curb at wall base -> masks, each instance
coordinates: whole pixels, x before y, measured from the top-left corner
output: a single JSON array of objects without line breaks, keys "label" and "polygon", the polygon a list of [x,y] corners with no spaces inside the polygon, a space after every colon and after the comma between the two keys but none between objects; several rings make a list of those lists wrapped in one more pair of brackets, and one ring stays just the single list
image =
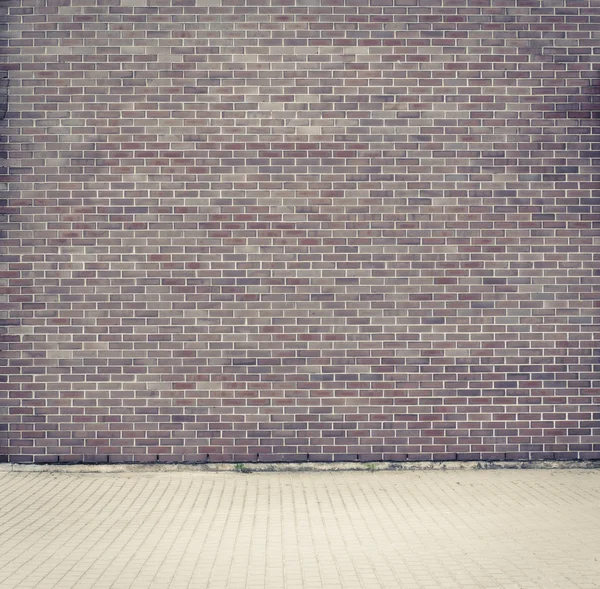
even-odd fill
[{"label": "curb at wall base", "polygon": [[242,473],[303,472],[325,472],[358,471],[368,472],[381,471],[479,470],[510,469],[542,469],[546,470],[581,469],[593,469],[600,468],[600,460],[573,460],[563,461],[549,460],[529,461],[456,461],[370,462],[291,463],[229,463],[167,464],[66,464],[59,465],[19,464],[0,464],[0,472],[49,473],[96,473],[100,474],[117,473],[138,473],[136,474],[179,472],[202,473],[233,472]]}]

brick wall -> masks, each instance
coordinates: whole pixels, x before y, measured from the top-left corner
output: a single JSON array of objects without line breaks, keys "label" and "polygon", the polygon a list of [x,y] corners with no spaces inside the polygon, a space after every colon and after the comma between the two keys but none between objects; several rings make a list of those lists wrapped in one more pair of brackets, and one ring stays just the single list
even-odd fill
[{"label": "brick wall", "polygon": [[3,307],[5,311],[2,453],[9,461],[214,461],[600,458],[598,318],[600,0],[9,0],[6,60],[10,72],[8,206],[4,238]]}]

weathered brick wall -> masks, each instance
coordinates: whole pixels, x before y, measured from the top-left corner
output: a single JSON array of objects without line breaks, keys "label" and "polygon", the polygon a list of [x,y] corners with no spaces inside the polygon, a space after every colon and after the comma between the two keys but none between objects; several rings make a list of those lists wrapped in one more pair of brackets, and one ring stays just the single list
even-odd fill
[{"label": "weathered brick wall", "polygon": [[9,0],[8,58],[11,83],[9,110],[9,221],[5,235],[5,382],[2,389],[4,452],[10,461],[213,461],[600,458],[598,367],[598,251],[600,0]]}]

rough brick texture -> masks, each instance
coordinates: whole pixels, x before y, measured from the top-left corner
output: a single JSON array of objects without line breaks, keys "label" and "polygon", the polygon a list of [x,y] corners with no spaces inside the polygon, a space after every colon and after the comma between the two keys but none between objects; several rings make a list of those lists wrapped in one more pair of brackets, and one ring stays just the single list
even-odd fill
[{"label": "rough brick texture", "polygon": [[1,430],[4,459],[17,462],[96,461],[101,462],[600,458],[600,400],[597,351],[598,317],[600,0],[9,0],[5,58],[9,72],[7,211],[4,236],[3,307],[6,318]]}]

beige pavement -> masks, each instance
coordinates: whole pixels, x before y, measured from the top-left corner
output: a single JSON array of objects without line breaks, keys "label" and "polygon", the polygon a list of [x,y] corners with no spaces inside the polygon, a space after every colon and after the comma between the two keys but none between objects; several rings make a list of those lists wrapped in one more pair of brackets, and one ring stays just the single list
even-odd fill
[{"label": "beige pavement", "polygon": [[131,472],[12,471],[0,470],[0,588],[80,589],[305,588],[309,589],[468,588],[600,588],[600,470],[462,470],[326,472],[200,472],[189,469],[160,471],[137,469]]}]

